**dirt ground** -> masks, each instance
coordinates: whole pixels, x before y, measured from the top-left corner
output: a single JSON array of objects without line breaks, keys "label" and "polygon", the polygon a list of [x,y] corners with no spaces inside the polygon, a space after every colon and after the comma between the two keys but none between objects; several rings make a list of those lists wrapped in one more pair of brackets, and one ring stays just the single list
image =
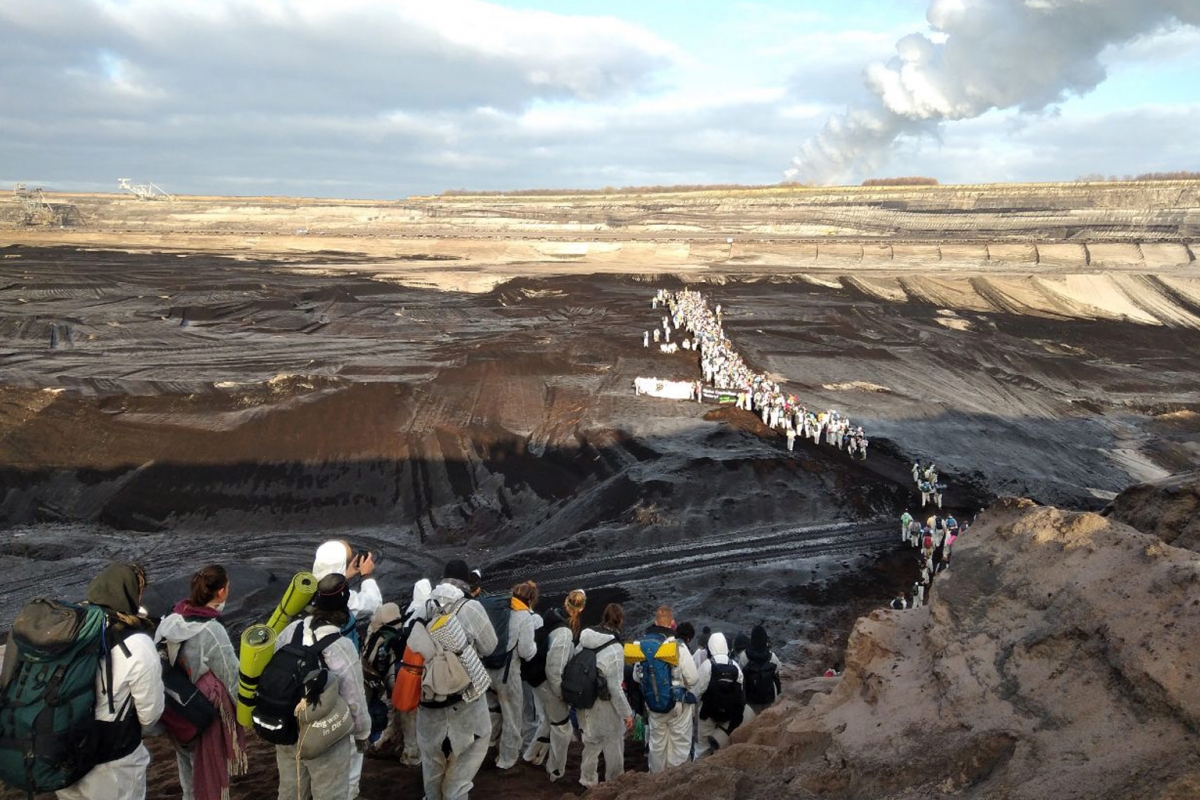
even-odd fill
[{"label": "dirt ground", "polygon": [[[936,461],[949,484],[947,507],[966,520],[998,495],[1016,494],[1069,508],[1099,508],[1130,483],[1200,466],[1200,332],[1189,324],[1152,324],[1100,315],[1026,313],[1005,304],[948,303],[920,285],[948,287],[934,265],[903,271],[903,299],[880,287],[755,264],[696,270],[522,264],[474,280],[471,266],[406,262],[401,277],[374,256],[354,252],[214,253],[201,250],[12,245],[0,250],[0,563],[12,577],[0,597],[0,629],[34,595],[80,596],[96,569],[111,559],[138,559],[150,568],[152,612],[178,599],[192,570],[211,561],[231,565],[235,592],[228,616],[234,633],[263,614],[321,541],[334,536],[379,553],[385,598],[406,598],[416,577],[438,575],[445,559],[461,556],[482,569],[489,589],[536,579],[550,603],[577,585],[588,589],[592,616],[608,601],[624,602],[631,632],[643,628],[658,603],[675,605],[677,618],[733,632],[763,621],[798,677],[840,660],[851,624],[915,578],[915,559],[899,545],[897,516],[918,504],[908,470],[913,460]],[[696,357],[643,349],[641,333],[659,323],[649,297],[691,283],[724,306],[726,332],[752,367],[771,373],[811,407],[836,408],[866,429],[872,447],[865,463],[830,448],[799,445],[794,453],[747,411],[633,395],[635,376],[698,380]],[[562,795],[523,765],[510,774],[484,769],[479,793],[503,798]],[[417,789],[417,771],[372,758],[367,771],[395,797]],[[274,797],[272,755],[259,747],[253,776],[235,786],[234,798]],[[175,797],[170,753],[157,743],[151,797]],[[645,769],[638,749],[629,747],[630,768]],[[1197,311],[1178,293],[1177,308]]]}]

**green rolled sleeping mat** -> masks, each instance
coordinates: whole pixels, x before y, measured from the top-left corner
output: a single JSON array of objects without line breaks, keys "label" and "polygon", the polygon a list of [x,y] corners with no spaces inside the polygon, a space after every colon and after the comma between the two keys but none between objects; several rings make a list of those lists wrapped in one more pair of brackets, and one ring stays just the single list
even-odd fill
[{"label": "green rolled sleeping mat", "polygon": [[295,575],[277,606],[266,623],[250,626],[243,632],[239,656],[239,680],[237,702],[238,723],[247,728],[252,727],[252,714],[259,677],[274,653],[276,637],[291,621],[306,608],[316,592],[317,580],[310,572],[300,572]]}]

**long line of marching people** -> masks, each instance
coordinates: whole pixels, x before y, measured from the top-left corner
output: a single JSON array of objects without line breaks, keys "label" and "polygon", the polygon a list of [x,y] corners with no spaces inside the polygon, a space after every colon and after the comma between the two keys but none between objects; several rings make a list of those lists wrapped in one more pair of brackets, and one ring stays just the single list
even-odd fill
[{"label": "long line of marching people", "polygon": [[226,568],[212,563],[194,573],[189,593],[162,619],[152,619],[141,603],[149,575],[135,563],[111,563],[91,583],[83,603],[31,600],[14,622],[0,677],[0,781],[28,791],[56,791],[61,800],[132,800],[146,797],[149,756],[143,737],[165,735],[174,748],[183,798],[227,800],[231,778],[248,770],[247,738],[252,732],[275,746],[279,800],[342,800],[390,794],[363,774],[364,753],[420,767],[426,800],[466,799],[489,751],[502,771],[524,761],[544,769],[548,781],[567,780],[567,754],[573,740],[583,745],[578,783],[590,787],[623,773],[628,736],[645,741],[650,772],[660,772],[725,746],[732,731],[774,702],[781,690],[778,658],[762,625],[737,636],[676,622],[670,606],[659,606],[649,627],[632,633],[621,605],[607,603],[594,627],[581,624],[589,598],[582,588],[569,593],[561,604],[539,610],[539,587],[528,580],[501,591],[486,591],[481,574],[459,558],[446,563],[439,576],[415,580],[410,597],[386,603],[374,576],[374,557],[335,539],[318,547],[311,570],[311,594],[263,654],[266,665],[251,676],[247,628],[238,653],[221,618],[233,588]]},{"label": "long line of marching people", "polygon": [[926,603],[930,586],[934,577],[949,566],[953,543],[968,531],[969,522],[961,523],[951,514],[942,515],[942,497],[945,485],[939,481],[939,474],[935,463],[924,465],[919,460],[912,465],[912,477],[921,496],[921,508],[934,504],[937,510],[923,521],[905,509],[900,518],[900,542],[917,550],[918,577],[908,593],[901,590],[889,605],[894,609],[918,608]]},{"label": "long line of marching people", "polygon": [[[700,293],[686,289],[675,292],[659,289],[651,300],[653,309],[663,306],[668,313],[662,317],[662,337],[669,343],[673,329],[680,348],[699,352],[704,382],[718,389],[737,394],[736,407],[758,413],[766,425],[786,435],[788,451],[793,450],[796,436],[844,449],[851,457],[865,459],[869,443],[861,426],[854,426],[850,420],[835,410],[811,410],[799,402],[797,396],[787,394],[768,376],[750,369],[733,347],[722,326],[722,310],[719,304],[713,310]],[[643,346],[650,346],[651,331],[643,334]],[[660,339],[658,327],[653,332],[654,342]],[[682,339],[677,332],[684,331]]]},{"label": "long line of marching people", "polygon": [[[662,339],[669,344],[673,328],[681,349],[699,351],[704,382],[736,394],[738,408],[760,413],[764,424],[785,433],[789,452],[798,436],[846,449],[850,455],[865,459],[868,445],[862,427],[854,427],[848,419],[833,409],[814,413],[798,403],[795,396],[785,395],[777,384],[766,375],[752,371],[734,350],[722,327],[722,307],[718,304],[712,310],[701,293],[685,289],[674,293],[660,288],[651,299],[651,307],[656,310],[661,306],[669,312],[662,317]],[[934,506],[939,510],[923,523],[906,510],[901,517],[901,540],[918,550],[918,578],[908,592],[902,590],[890,603],[892,609],[918,608],[925,603],[928,589],[934,576],[949,566],[952,544],[967,528],[965,522],[960,532],[958,521],[951,515],[941,516],[945,483],[940,482],[936,465],[917,462],[912,465],[912,477],[921,499],[921,507]],[[649,347],[651,334],[645,331],[642,345]],[[652,338],[659,343],[660,334],[656,328]]]}]

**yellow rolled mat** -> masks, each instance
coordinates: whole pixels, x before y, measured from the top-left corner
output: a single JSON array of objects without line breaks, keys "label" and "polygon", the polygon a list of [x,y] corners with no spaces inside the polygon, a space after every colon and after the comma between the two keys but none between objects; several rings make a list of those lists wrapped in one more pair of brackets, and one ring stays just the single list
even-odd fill
[{"label": "yellow rolled mat", "polygon": [[277,635],[287,626],[289,622],[307,606],[317,591],[317,581],[311,572],[299,572],[293,578],[278,605],[266,623]]},{"label": "yellow rolled mat", "polygon": [[258,624],[246,628],[241,638],[239,658],[239,681],[237,695],[237,716],[239,724],[247,728],[252,727],[252,715],[258,680],[275,651],[276,632],[268,625]]}]

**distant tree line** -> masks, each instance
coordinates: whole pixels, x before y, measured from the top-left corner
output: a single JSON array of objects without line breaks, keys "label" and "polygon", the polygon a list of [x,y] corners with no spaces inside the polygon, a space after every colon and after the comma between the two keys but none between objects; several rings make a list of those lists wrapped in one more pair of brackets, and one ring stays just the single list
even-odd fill
[{"label": "distant tree line", "polygon": [[911,176],[905,176],[903,177],[879,178],[864,180],[861,186],[868,187],[911,186],[934,186],[939,185],[939,181],[933,177]]},{"label": "distant tree line", "polygon": [[456,189],[444,190],[440,196],[447,197],[480,196],[511,196],[516,197],[570,195],[587,195],[677,193],[703,191],[729,191],[775,189],[781,187],[798,187],[807,185],[795,182],[783,182],[785,183],[758,185],[728,184],[702,184],[607,187],[599,189],[556,189],[544,188],[505,190],[478,190]]},{"label": "distant tree line", "polygon": [[1123,176],[1111,175],[1106,176],[1102,174],[1096,173],[1085,175],[1076,180],[1083,182],[1120,182],[1155,181],[1200,180],[1200,172],[1194,171],[1175,171],[1173,172],[1152,172],[1133,175],[1128,174]]}]

